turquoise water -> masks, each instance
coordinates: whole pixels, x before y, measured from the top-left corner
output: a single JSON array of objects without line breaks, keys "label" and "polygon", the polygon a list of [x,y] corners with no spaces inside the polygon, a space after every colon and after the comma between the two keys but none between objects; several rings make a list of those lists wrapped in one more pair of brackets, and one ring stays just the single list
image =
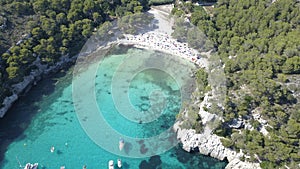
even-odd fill
[{"label": "turquoise water", "polygon": [[[94,168],[103,169],[107,168],[108,161],[112,159],[116,162],[119,157],[123,160],[123,168],[131,169],[146,168],[153,169],[158,168],[169,169],[216,168],[216,169],[223,168],[227,164],[209,157],[187,153],[182,150],[180,146],[176,146],[157,156],[140,158],[131,158],[113,154],[99,146],[94,140],[88,137],[81,125],[82,125],[77,116],[72,93],[74,89],[72,85],[72,75],[71,71],[67,71],[58,74],[51,78],[47,79],[35,86],[29,94],[21,98],[5,118],[0,120],[1,161],[0,168],[7,169],[15,169],[19,168],[19,161],[22,166],[28,162],[32,163],[37,162],[40,164],[39,168],[50,169],[54,169],[64,165],[68,169],[82,168],[85,164],[90,169]],[[106,57],[99,67],[95,76],[95,99],[103,116],[110,126],[118,132],[128,137],[139,138],[145,138],[152,137],[162,132],[171,127],[175,120],[175,116],[180,109],[181,101],[180,86],[176,77],[170,75],[165,71],[153,68],[141,71],[133,75],[127,87],[124,88],[120,87],[115,92],[111,84],[117,68],[120,68],[120,64],[129,54],[136,53],[144,55],[154,54],[148,51],[136,49],[132,49],[121,53],[113,54],[109,57]],[[119,103],[119,95],[114,99],[114,92],[118,94],[121,91],[126,93],[132,109],[136,110],[136,119],[131,120],[117,108]],[[158,118],[149,120],[149,113],[157,112]],[[118,147],[116,140],[111,140],[111,147]],[[51,154],[50,149],[54,145],[55,151]],[[121,72],[127,72],[123,67]],[[128,149],[130,155],[131,149]]]}]

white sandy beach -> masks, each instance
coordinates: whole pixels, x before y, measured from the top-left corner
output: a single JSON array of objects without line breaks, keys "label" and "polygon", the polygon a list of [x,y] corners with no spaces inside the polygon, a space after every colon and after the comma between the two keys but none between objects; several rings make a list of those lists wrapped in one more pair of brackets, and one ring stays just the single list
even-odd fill
[{"label": "white sandy beach", "polygon": [[146,48],[163,52],[182,57],[191,61],[199,65],[201,64],[200,55],[197,51],[191,48],[189,48],[187,44],[178,42],[167,34],[166,33],[154,32],[150,32],[140,35],[125,35],[125,39],[120,39],[116,42],[123,44],[132,44],[139,48]]},{"label": "white sandy beach", "polygon": [[202,67],[207,67],[207,63],[204,58],[200,57],[200,53],[196,50],[189,47],[187,43],[182,43],[171,37],[172,32],[173,32],[172,28],[173,24],[173,19],[169,17],[169,15],[174,5],[162,5],[164,6],[155,7],[150,10],[149,13],[154,15],[154,20],[158,21],[156,24],[157,28],[146,33],[135,35],[125,34],[123,39],[118,39],[115,43],[133,45],[138,48],[143,48],[160,51],[166,53],[181,57],[187,59],[192,62]]}]

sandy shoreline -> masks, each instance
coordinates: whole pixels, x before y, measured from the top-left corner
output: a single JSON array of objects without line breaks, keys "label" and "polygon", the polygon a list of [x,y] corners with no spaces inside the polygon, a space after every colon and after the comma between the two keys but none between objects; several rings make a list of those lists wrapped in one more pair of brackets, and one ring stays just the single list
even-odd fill
[{"label": "sandy shoreline", "polygon": [[138,48],[142,48],[160,51],[166,53],[176,56],[178,56],[188,60],[200,66],[201,66],[201,60],[200,53],[196,50],[189,47],[187,43],[181,43],[172,38],[166,33],[155,32],[153,31],[154,32],[149,32],[144,34],[136,35],[123,35],[126,37],[123,39],[118,39],[115,43],[129,45],[133,45]]},{"label": "sandy shoreline", "polygon": [[[152,8],[148,13],[154,16],[154,24],[156,28],[145,33],[141,33],[137,35],[123,34],[124,38],[113,41],[106,45],[113,44],[117,44],[132,45],[138,48],[154,50],[169,54],[187,59],[188,61],[192,62],[201,67],[207,67],[207,59],[202,57],[210,54],[208,53],[200,53],[194,49],[189,47],[187,43],[183,43],[179,42],[170,35],[174,32],[172,28],[174,24],[173,19],[169,16],[174,5],[165,5],[161,6],[157,6]],[[103,45],[99,49],[103,49]]]}]

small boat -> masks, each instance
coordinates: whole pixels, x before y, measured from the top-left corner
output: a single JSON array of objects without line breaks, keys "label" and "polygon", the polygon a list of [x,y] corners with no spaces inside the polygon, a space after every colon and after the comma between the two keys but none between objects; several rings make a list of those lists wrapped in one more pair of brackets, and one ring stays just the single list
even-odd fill
[{"label": "small boat", "polygon": [[117,161],[117,165],[120,169],[122,167],[122,163],[121,159],[118,159]]},{"label": "small boat", "polygon": [[25,169],[30,169],[32,164],[28,163],[27,163],[24,168]]},{"label": "small boat", "polygon": [[114,169],[114,164],[113,160],[110,160],[108,164],[109,165],[109,169]]},{"label": "small boat", "polygon": [[120,138],[119,143],[119,149],[121,152],[125,144],[124,139]]},{"label": "small boat", "polygon": [[38,163],[30,164],[32,163],[27,163],[24,168],[25,169],[37,169],[38,167]]},{"label": "small boat", "polygon": [[50,152],[53,153],[55,149],[53,145],[50,149]]}]

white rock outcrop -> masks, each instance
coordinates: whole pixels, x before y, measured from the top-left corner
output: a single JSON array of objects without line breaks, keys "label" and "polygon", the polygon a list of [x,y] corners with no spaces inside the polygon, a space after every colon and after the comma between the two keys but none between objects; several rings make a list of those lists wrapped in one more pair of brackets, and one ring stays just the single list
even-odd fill
[{"label": "white rock outcrop", "polygon": [[213,135],[207,127],[202,134],[196,134],[195,130],[191,129],[181,129],[180,126],[181,122],[177,122],[174,126],[174,129],[177,133],[177,139],[179,139],[182,144],[184,150],[188,152],[195,150],[199,150],[200,154],[207,155],[220,160],[224,160],[227,159],[229,163],[226,167],[226,169],[260,169],[260,167],[258,163],[254,163],[244,162],[240,160],[240,158],[243,154],[242,152],[238,153],[230,149],[223,146],[221,142],[220,137],[214,134]]}]

